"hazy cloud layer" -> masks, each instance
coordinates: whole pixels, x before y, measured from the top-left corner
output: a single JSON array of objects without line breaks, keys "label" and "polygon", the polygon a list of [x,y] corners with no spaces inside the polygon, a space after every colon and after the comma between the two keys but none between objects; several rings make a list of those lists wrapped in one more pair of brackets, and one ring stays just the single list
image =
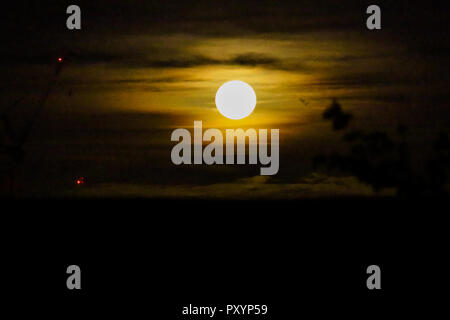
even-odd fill
[{"label": "hazy cloud layer", "polygon": [[[259,196],[289,197],[362,193],[370,194],[370,190],[349,178],[339,178],[311,176],[311,160],[315,155],[343,147],[340,138],[321,117],[333,97],[341,101],[345,110],[354,114],[356,125],[365,129],[393,130],[400,123],[412,128],[414,149],[423,154],[421,146],[428,145],[435,132],[449,125],[449,44],[448,9],[444,4],[399,0],[378,2],[382,9],[383,30],[370,33],[365,26],[367,1],[296,0],[282,1],[265,0],[220,2],[205,0],[196,1],[120,0],[81,1],[77,3],[82,9],[82,31],[70,32],[66,27],[66,3],[55,0],[43,1],[16,1],[4,9],[0,83],[1,112],[5,112],[13,102],[24,96],[14,120],[31,113],[54,75],[56,57],[64,56],[64,64],[26,150],[24,166],[17,174],[24,195],[46,188],[64,192],[72,189],[74,176],[83,175],[106,196],[123,190],[124,194],[160,197],[179,195],[195,198],[211,189],[213,197],[239,197],[243,192]],[[203,119],[205,126],[222,129],[237,126],[219,114],[214,105],[215,93],[220,85],[232,79],[240,79],[252,85],[257,95],[257,106],[252,116],[240,121],[238,126],[258,128],[281,128],[280,173],[272,180],[254,176],[259,168],[172,167],[170,160],[170,131],[177,127],[190,128],[194,120]]]},{"label": "hazy cloud layer", "polygon": [[[241,179],[227,183],[219,183],[200,186],[192,185],[165,186],[151,185],[110,184],[98,185],[94,187],[67,193],[66,196],[83,197],[125,197],[165,198],[240,199],[299,199],[321,197],[330,197],[373,196],[375,194],[371,187],[358,182],[356,178],[352,177],[334,177],[317,174],[314,174],[295,183],[287,183],[281,184],[271,183],[269,177],[259,176]],[[389,191],[378,195],[393,195],[393,192]]]}]

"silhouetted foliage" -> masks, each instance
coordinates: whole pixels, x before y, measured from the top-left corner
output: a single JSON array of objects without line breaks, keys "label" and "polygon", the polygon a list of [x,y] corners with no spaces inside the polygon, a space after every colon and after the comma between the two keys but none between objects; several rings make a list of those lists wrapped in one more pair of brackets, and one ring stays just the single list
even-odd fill
[{"label": "silhouetted foliage", "polygon": [[340,104],[335,100],[333,100],[333,102],[331,106],[323,113],[323,118],[328,120],[332,120],[333,124],[333,128],[334,130],[338,130],[343,129],[347,127],[352,117],[352,115],[348,113],[344,113],[341,108]]},{"label": "silhouetted foliage", "polygon": [[450,141],[447,133],[441,132],[438,137],[435,141],[433,147],[434,152],[434,156],[428,165],[429,181],[431,191],[436,194],[440,194],[445,192],[445,188],[448,180],[450,168]]},{"label": "silhouetted foliage", "polygon": [[[361,181],[370,185],[377,191],[383,188],[396,188],[398,196],[409,196],[429,194],[444,194],[447,183],[450,165],[450,142],[446,133],[441,133],[434,145],[435,154],[429,163],[427,176],[423,177],[412,170],[410,149],[405,139],[409,130],[403,126],[399,126],[396,131],[400,139],[394,140],[387,133],[378,131],[366,132],[359,130],[354,130],[344,133],[342,139],[348,146],[348,151],[344,154],[319,155],[314,160],[313,164],[315,168],[321,167],[329,170],[349,173],[355,176]],[[332,121],[334,130],[339,131],[347,128],[352,118],[351,114],[343,112],[339,103],[334,100],[331,105],[323,114],[323,118]]]}]

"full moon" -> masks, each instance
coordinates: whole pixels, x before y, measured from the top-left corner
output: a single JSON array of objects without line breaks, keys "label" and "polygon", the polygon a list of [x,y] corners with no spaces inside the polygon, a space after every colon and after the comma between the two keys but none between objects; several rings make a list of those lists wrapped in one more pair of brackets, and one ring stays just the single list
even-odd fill
[{"label": "full moon", "polygon": [[230,119],[237,120],[245,118],[252,113],[256,105],[256,95],[252,87],[243,81],[233,80],[223,84],[218,90],[215,97],[215,101],[218,111],[224,116]]}]

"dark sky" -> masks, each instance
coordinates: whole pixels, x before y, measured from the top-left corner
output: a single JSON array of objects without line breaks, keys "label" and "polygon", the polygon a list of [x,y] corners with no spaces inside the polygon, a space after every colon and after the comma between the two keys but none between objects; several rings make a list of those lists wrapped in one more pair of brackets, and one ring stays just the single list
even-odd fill
[{"label": "dark sky", "polygon": [[[87,176],[92,184],[82,192],[103,195],[193,196],[202,195],[238,197],[246,192],[261,196],[284,194],[293,197],[320,194],[371,194],[370,187],[362,186],[355,178],[323,176],[311,170],[311,159],[319,153],[339,149],[339,138],[321,116],[333,97],[355,116],[354,127],[392,131],[399,123],[409,127],[411,141],[421,160],[436,133],[449,127],[448,99],[450,42],[447,5],[421,1],[174,1],[77,1],[82,11],[82,31],[69,31],[66,27],[66,1],[19,1],[6,5],[2,14],[1,87],[1,107],[20,129],[29,117],[54,74],[55,58],[61,55],[66,61],[25,148],[25,161],[18,169],[17,184],[22,195],[65,195],[81,192],[72,186],[77,176]],[[258,177],[259,167],[174,167],[170,161],[170,132],[175,128],[192,126],[194,120],[203,120],[207,127],[226,128],[233,124],[219,117],[212,98],[220,84],[232,79],[240,79],[252,85],[258,96],[256,111],[238,126],[261,128],[281,128],[280,173],[272,178]],[[369,31],[365,26],[365,8],[374,2],[382,8],[382,31]],[[24,97],[18,105],[10,109],[15,100]]]}]

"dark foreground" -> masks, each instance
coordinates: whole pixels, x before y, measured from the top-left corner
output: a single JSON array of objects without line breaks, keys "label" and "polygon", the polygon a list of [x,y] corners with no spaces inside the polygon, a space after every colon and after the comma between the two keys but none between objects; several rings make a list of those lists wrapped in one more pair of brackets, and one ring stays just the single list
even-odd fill
[{"label": "dark foreground", "polygon": [[[372,199],[328,199],[282,202],[273,201],[243,202],[235,201],[141,200],[39,200],[3,201],[2,220],[2,288],[7,297],[2,302],[19,317],[43,315],[50,319],[81,318],[110,318],[114,316],[126,319],[142,318],[157,319],[207,319],[209,316],[182,316],[182,308],[189,305],[225,307],[229,304],[256,304],[268,306],[268,315],[250,316],[217,314],[216,319],[264,319],[339,318],[360,319],[404,316],[413,313],[432,318],[432,314],[445,304],[448,279],[448,225],[444,223],[449,208],[447,199],[430,199],[416,200]],[[82,290],[68,290],[66,286],[66,268],[74,263],[82,269]],[[381,290],[368,290],[366,286],[366,268],[374,263],[381,268]]]}]

